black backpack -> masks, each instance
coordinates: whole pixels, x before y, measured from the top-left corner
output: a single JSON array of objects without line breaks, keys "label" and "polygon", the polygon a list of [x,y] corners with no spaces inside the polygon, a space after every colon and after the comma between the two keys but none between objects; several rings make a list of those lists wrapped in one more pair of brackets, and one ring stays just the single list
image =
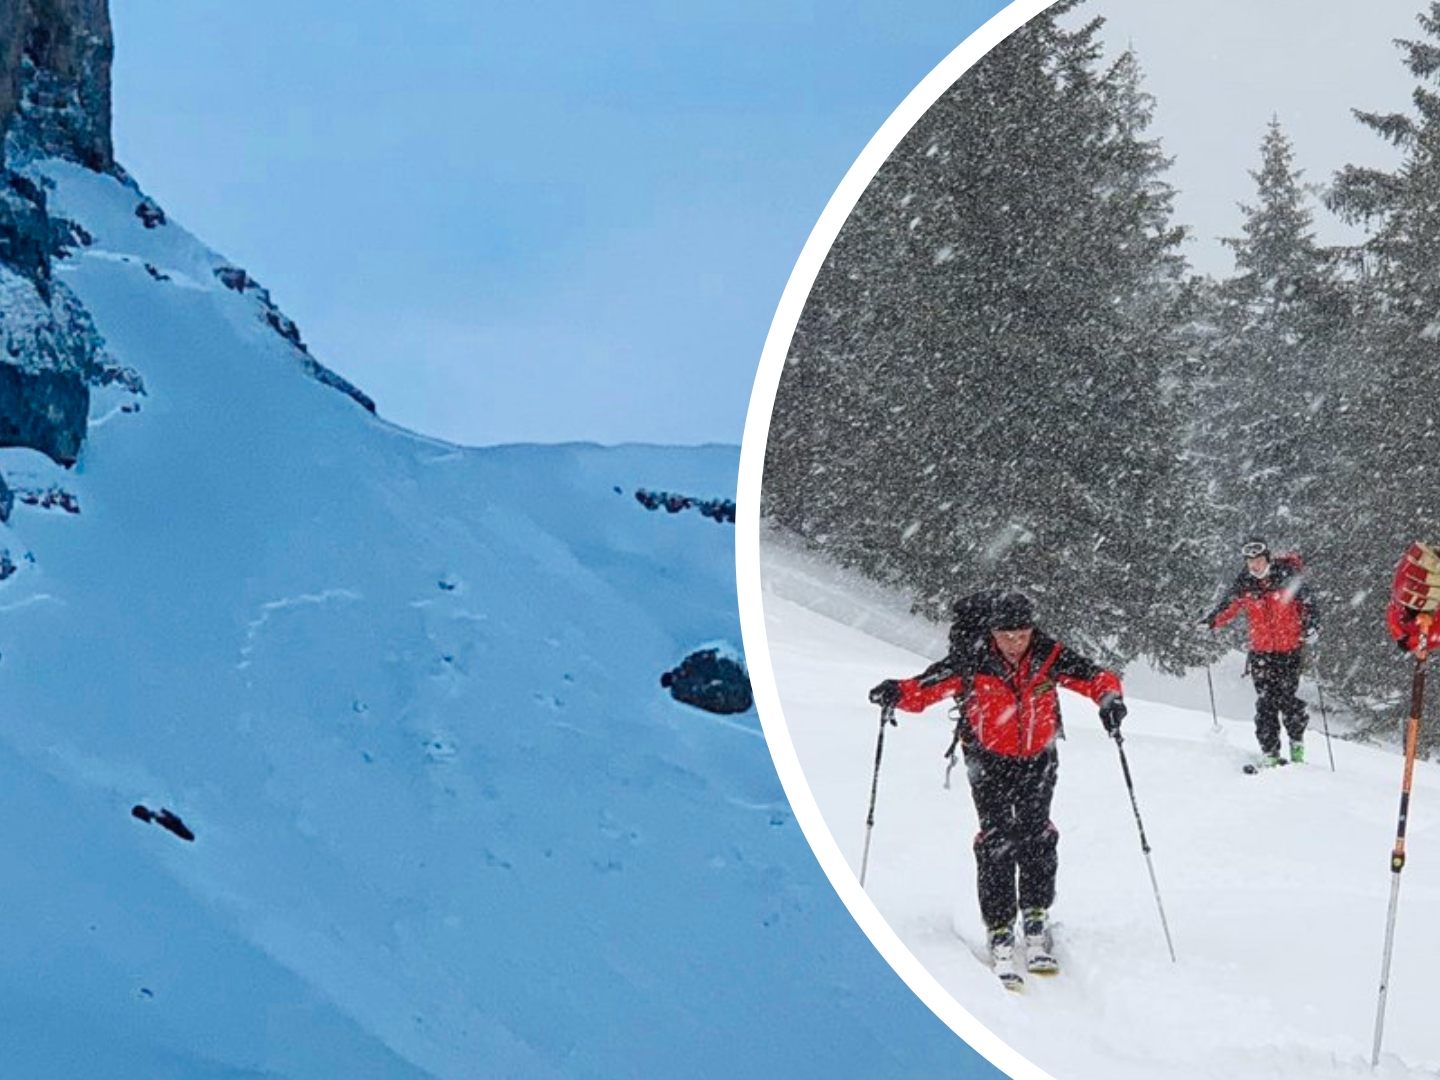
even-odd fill
[{"label": "black backpack", "polygon": [[972,670],[987,653],[992,616],[997,603],[1005,594],[999,590],[987,590],[970,594],[955,601],[952,607],[952,621],[949,633],[950,658],[963,670]]}]

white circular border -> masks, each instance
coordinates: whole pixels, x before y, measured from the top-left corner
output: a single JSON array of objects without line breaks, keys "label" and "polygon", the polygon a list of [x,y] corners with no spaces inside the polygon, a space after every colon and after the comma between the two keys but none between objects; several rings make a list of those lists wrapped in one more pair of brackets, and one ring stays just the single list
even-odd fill
[{"label": "white circular border", "polygon": [[863,193],[900,141],[949,86],[999,42],[1055,0],[1013,0],[941,61],[893,112],[851,166],[814,227],[788,281],[766,339],[752,393],[741,450],[737,495],[736,578],[744,649],[761,724],[783,786],[797,820],[829,880],[856,921],[892,968],[936,1015],[988,1061],[1017,1080],[1051,1080],[1055,1079],[1010,1047],[959,1004],[902,943],[858,883],[822,817],[802,770],[786,725],[768,649],[761,592],[759,507],[765,451],[776,394],[788,351],[804,305],[833,242]]}]

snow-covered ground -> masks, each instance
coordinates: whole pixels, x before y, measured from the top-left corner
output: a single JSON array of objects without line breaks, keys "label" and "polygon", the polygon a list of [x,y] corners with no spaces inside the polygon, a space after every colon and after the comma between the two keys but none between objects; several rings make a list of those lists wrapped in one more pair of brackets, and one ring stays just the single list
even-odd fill
[{"label": "snow-covered ground", "polygon": [[[753,711],[720,718],[671,701],[658,677],[700,644],[737,644],[732,528],[691,513],[646,512],[632,496],[638,486],[713,498],[733,495],[737,448],[535,446],[459,449],[394,428],[304,373],[299,353],[268,324],[258,296],[229,289],[213,273],[225,261],[173,223],[147,230],[133,211],[139,194],[109,178],[49,163],[51,213],[78,221],[95,239],[55,268],[92,314],[114,360],[143,376],[145,396],[110,388],[95,396],[90,440],[72,472],[23,449],[0,452],[0,469],[19,490],[65,489],[80,513],[19,502],[0,538],[20,570],[0,585],[0,894],[0,1075],[53,1080],[420,1077],[933,1075],[970,1057],[894,977],[846,917],[790,816]],[[130,814],[136,803],[177,812],[198,837],[190,844]]]},{"label": "snow-covered ground", "polygon": [[[1308,741],[1311,763],[1250,777],[1240,768],[1255,756],[1249,687],[1228,662],[1214,672],[1222,722],[1215,732],[1203,672],[1183,682],[1132,671],[1124,741],[1179,962],[1169,958],[1118,756],[1087,699],[1063,693],[1066,733],[1053,815],[1061,836],[1056,923],[1062,974],[1053,980],[1030,979],[1023,996],[1004,991],[977,958],[984,951],[970,846],[977,824],[961,770],[945,790],[943,757],[952,730],[944,707],[900,718],[886,736],[867,880],[868,896],[903,945],[963,1010],[1033,1064],[1011,1064],[1018,1074],[1077,1080],[1313,1080],[1355,1077],[1420,1078],[1440,1072],[1440,1032],[1430,980],[1440,965],[1440,769],[1423,763],[1417,768],[1381,1067],[1372,1072],[1370,1058],[1402,763],[1400,756],[1336,740],[1332,773],[1316,713]],[[854,874],[859,870],[876,748],[877,714],[865,692],[882,678],[915,675],[938,656],[944,630],[905,616],[903,607],[772,540],[762,547],[765,624],[785,726],[826,829]],[[1397,655],[1396,679],[1408,680],[1408,665]]]}]

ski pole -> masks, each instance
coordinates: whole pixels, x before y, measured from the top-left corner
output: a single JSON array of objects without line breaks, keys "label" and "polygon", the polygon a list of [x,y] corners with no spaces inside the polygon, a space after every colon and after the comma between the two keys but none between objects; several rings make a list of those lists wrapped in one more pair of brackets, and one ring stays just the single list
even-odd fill
[{"label": "ski pole", "polygon": [[[1212,733],[1217,734],[1221,732],[1221,726],[1218,719],[1211,667],[1211,663],[1206,661],[1205,666],[1210,705],[1212,713]],[[1216,629],[1210,626],[1212,643],[1216,640]]]},{"label": "ski pole", "polygon": [[951,789],[951,774],[959,759],[957,751],[961,741],[962,725],[966,723],[963,708],[958,707],[954,710],[955,724],[952,740],[944,756],[947,762],[944,777],[943,786],[946,791]]},{"label": "ski pole", "polygon": [[1118,730],[1113,733],[1132,807],[1137,825],[1142,849],[1146,862],[1159,914],[1172,962],[1176,962],[1176,957],[1171,936],[1160,895],[1151,857],[1151,851],[1142,823],[1132,779],[1124,749],[1121,735]]},{"label": "ski pole", "polygon": [[1332,772],[1336,772],[1330,730],[1328,726],[1328,716],[1324,702],[1323,689],[1317,673],[1315,680],[1323,727],[1327,744],[1327,752],[1329,756]]},{"label": "ski pole", "polygon": [[866,825],[866,830],[859,881],[863,889],[865,883],[878,789],[878,782],[886,725],[898,726],[894,718],[894,707],[886,704],[881,711],[879,733],[877,741],[875,764]]},{"label": "ski pole", "polygon": [[1391,857],[1392,878],[1386,927],[1372,1057],[1372,1067],[1378,1067],[1381,1047],[1401,872],[1405,864],[1405,837],[1423,701],[1428,637],[1433,616],[1427,612],[1418,617],[1419,642],[1412,681],[1411,705],[1406,729],[1404,766],[1395,845]]},{"label": "ski pole", "polygon": [[1205,666],[1207,678],[1207,684],[1209,691],[1209,697],[1213,724],[1212,731],[1218,734],[1221,730],[1221,726],[1219,722],[1211,673],[1211,667],[1208,662]]}]

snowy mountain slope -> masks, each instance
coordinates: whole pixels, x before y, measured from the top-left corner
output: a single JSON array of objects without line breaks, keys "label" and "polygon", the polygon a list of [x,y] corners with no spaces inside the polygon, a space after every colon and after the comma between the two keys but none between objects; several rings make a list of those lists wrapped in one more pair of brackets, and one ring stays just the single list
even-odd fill
[{"label": "snowy mountain slope", "polygon": [[[1434,1076],[1440,1065],[1440,1031],[1433,1022],[1430,976],[1440,963],[1440,931],[1433,916],[1440,898],[1440,769],[1422,763],[1417,771],[1382,1064],[1372,1073],[1369,1063],[1402,761],[1395,755],[1335,741],[1336,773],[1329,770],[1318,714],[1309,739],[1312,763],[1250,778],[1239,770],[1255,754],[1252,725],[1244,711],[1227,714],[1215,733],[1202,674],[1190,683],[1190,708],[1132,696],[1125,745],[1179,960],[1169,960],[1115,746],[1103,734],[1090,702],[1065,693],[1066,737],[1053,817],[1061,832],[1059,894],[1053,911],[1064,974],[1052,981],[1033,980],[1022,997],[1005,992],[976,958],[983,948],[970,847],[976,820],[962,774],[944,790],[942,757],[951,733],[945,709],[900,718],[885,743],[867,883],[869,896],[902,942],[963,1009],[1033,1063],[1028,1073],[1072,1080],[1163,1077],[1176,1080]],[[864,695],[882,677],[916,674],[934,658],[855,630],[853,623],[887,625],[870,598],[854,595],[849,613],[841,611],[842,579],[822,583],[824,616],[804,605],[792,585],[807,576],[823,582],[823,572],[774,543],[765,549],[765,622],[786,726],[821,814],[852,869],[859,869],[876,741],[876,713]],[[1395,678],[1408,679],[1407,663],[1397,656]]]},{"label": "snowy mountain slope", "polygon": [[[139,193],[108,176],[43,162],[52,215],[75,220],[95,239],[56,267],[92,316],[113,360],[143,375],[144,396],[113,387],[94,396],[90,437],[74,471],[62,471],[32,451],[0,451],[0,468],[19,490],[64,489],[80,513],[19,503],[0,539],[20,570],[0,584],[0,790],[7,918],[0,922],[0,1006],[7,1015],[4,1074],[53,1078],[729,1075],[833,1075],[838,1067],[914,1075],[966,1057],[849,926],[788,813],[753,712],[720,719],[671,701],[656,680],[698,643],[737,640],[731,529],[698,516],[646,513],[630,494],[640,485],[714,496],[733,493],[736,449],[572,446],[459,449],[392,428],[313,376],[257,298],[216,279],[223,260],[172,223],[149,229],[134,212]],[[129,816],[134,803],[174,810],[198,836],[193,845]]]}]

